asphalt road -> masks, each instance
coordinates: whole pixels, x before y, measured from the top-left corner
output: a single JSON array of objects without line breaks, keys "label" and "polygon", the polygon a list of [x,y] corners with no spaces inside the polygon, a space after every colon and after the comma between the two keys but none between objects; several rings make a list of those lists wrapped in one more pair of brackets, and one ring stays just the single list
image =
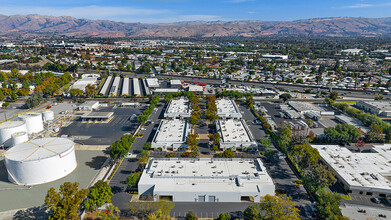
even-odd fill
[{"label": "asphalt road", "polygon": [[[123,210],[127,208],[127,204],[132,195],[124,192],[127,186],[126,182],[126,178],[133,172],[138,168],[138,159],[124,159],[112,178],[109,183],[111,187],[113,192],[112,203],[116,206]],[[152,114],[149,119],[153,122],[149,126],[144,126],[145,130],[140,130],[140,134],[144,135],[140,138],[137,138],[133,144],[131,150],[130,150],[133,154],[137,154],[141,152],[144,144],[145,143],[152,140],[155,133],[153,129],[155,125],[159,124],[159,118],[163,118],[163,110],[164,104],[158,104],[158,111],[154,114]]]}]

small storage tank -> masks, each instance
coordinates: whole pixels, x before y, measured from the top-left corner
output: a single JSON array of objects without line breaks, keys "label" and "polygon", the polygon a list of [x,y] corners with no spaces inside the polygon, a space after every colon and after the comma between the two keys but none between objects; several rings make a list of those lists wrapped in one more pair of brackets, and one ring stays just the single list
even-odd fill
[{"label": "small storage tank", "polygon": [[5,164],[7,169],[9,181],[15,184],[22,185],[34,185],[46,183],[57,180],[66,176],[75,170],[77,166],[73,141],[66,138],[59,138],[54,137],[48,138],[35,139],[15,146],[9,149],[5,153]]},{"label": "small storage tank", "polygon": [[54,112],[50,110],[49,110],[42,112],[42,118],[43,122],[49,121],[54,119]]},{"label": "small storage tank", "polygon": [[43,127],[43,123],[41,114],[35,113],[29,113],[27,114],[26,114],[19,116],[19,119],[25,122],[26,123],[27,131],[28,134],[36,133],[40,132],[44,129]]},{"label": "small storage tank", "polygon": [[26,123],[23,121],[9,121],[1,124],[0,125],[0,144],[3,144],[7,147],[12,146],[11,139],[13,134],[21,132],[27,132],[27,130]]},{"label": "small storage tank", "polygon": [[15,146],[16,145],[21,144],[28,141],[28,137],[27,132],[23,131],[24,132],[19,132],[12,135],[11,140],[11,146]]}]

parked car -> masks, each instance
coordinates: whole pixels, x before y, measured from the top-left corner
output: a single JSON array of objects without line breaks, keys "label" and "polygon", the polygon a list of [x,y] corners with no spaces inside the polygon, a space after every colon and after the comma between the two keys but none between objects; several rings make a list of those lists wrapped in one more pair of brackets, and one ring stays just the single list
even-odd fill
[{"label": "parked car", "polygon": [[373,202],[377,204],[380,204],[381,202],[379,198],[373,198],[371,199],[372,201]]}]

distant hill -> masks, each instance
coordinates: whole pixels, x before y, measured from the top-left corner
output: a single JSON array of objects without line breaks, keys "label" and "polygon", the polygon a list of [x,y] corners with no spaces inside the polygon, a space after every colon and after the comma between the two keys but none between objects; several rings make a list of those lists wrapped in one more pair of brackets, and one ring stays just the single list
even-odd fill
[{"label": "distant hill", "polygon": [[106,20],[97,20],[81,19],[65,16],[59,17],[35,15],[16,15],[10,16],[0,15],[0,35],[4,38],[21,37],[26,38],[30,37],[67,36],[72,36],[81,38],[86,37],[197,37],[251,37],[274,36],[297,36],[320,37],[374,37],[391,36],[391,17],[385,18],[357,18],[349,17],[327,18],[318,18],[292,21],[282,22],[258,21],[215,21],[211,22],[199,21],[158,24],[128,23],[110,21]]}]

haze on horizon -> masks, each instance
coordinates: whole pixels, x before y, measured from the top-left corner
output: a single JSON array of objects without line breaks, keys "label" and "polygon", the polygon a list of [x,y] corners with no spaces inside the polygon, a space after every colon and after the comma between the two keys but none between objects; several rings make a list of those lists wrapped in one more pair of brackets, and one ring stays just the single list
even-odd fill
[{"label": "haze on horizon", "polygon": [[123,0],[113,0],[109,1],[97,0],[71,0],[65,1],[51,0],[38,0],[34,1],[20,0],[9,1],[7,0],[0,0],[0,14],[8,15],[23,14],[35,14],[55,16],[70,16],[78,18],[99,19],[127,22],[156,23],[164,23],[184,21],[194,21],[198,20],[209,21],[224,20],[222,21],[239,20],[287,21],[302,19],[324,17],[366,17],[370,18],[391,17],[391,0],[346,0],[342,1],[336,0],[236,0]]}]

